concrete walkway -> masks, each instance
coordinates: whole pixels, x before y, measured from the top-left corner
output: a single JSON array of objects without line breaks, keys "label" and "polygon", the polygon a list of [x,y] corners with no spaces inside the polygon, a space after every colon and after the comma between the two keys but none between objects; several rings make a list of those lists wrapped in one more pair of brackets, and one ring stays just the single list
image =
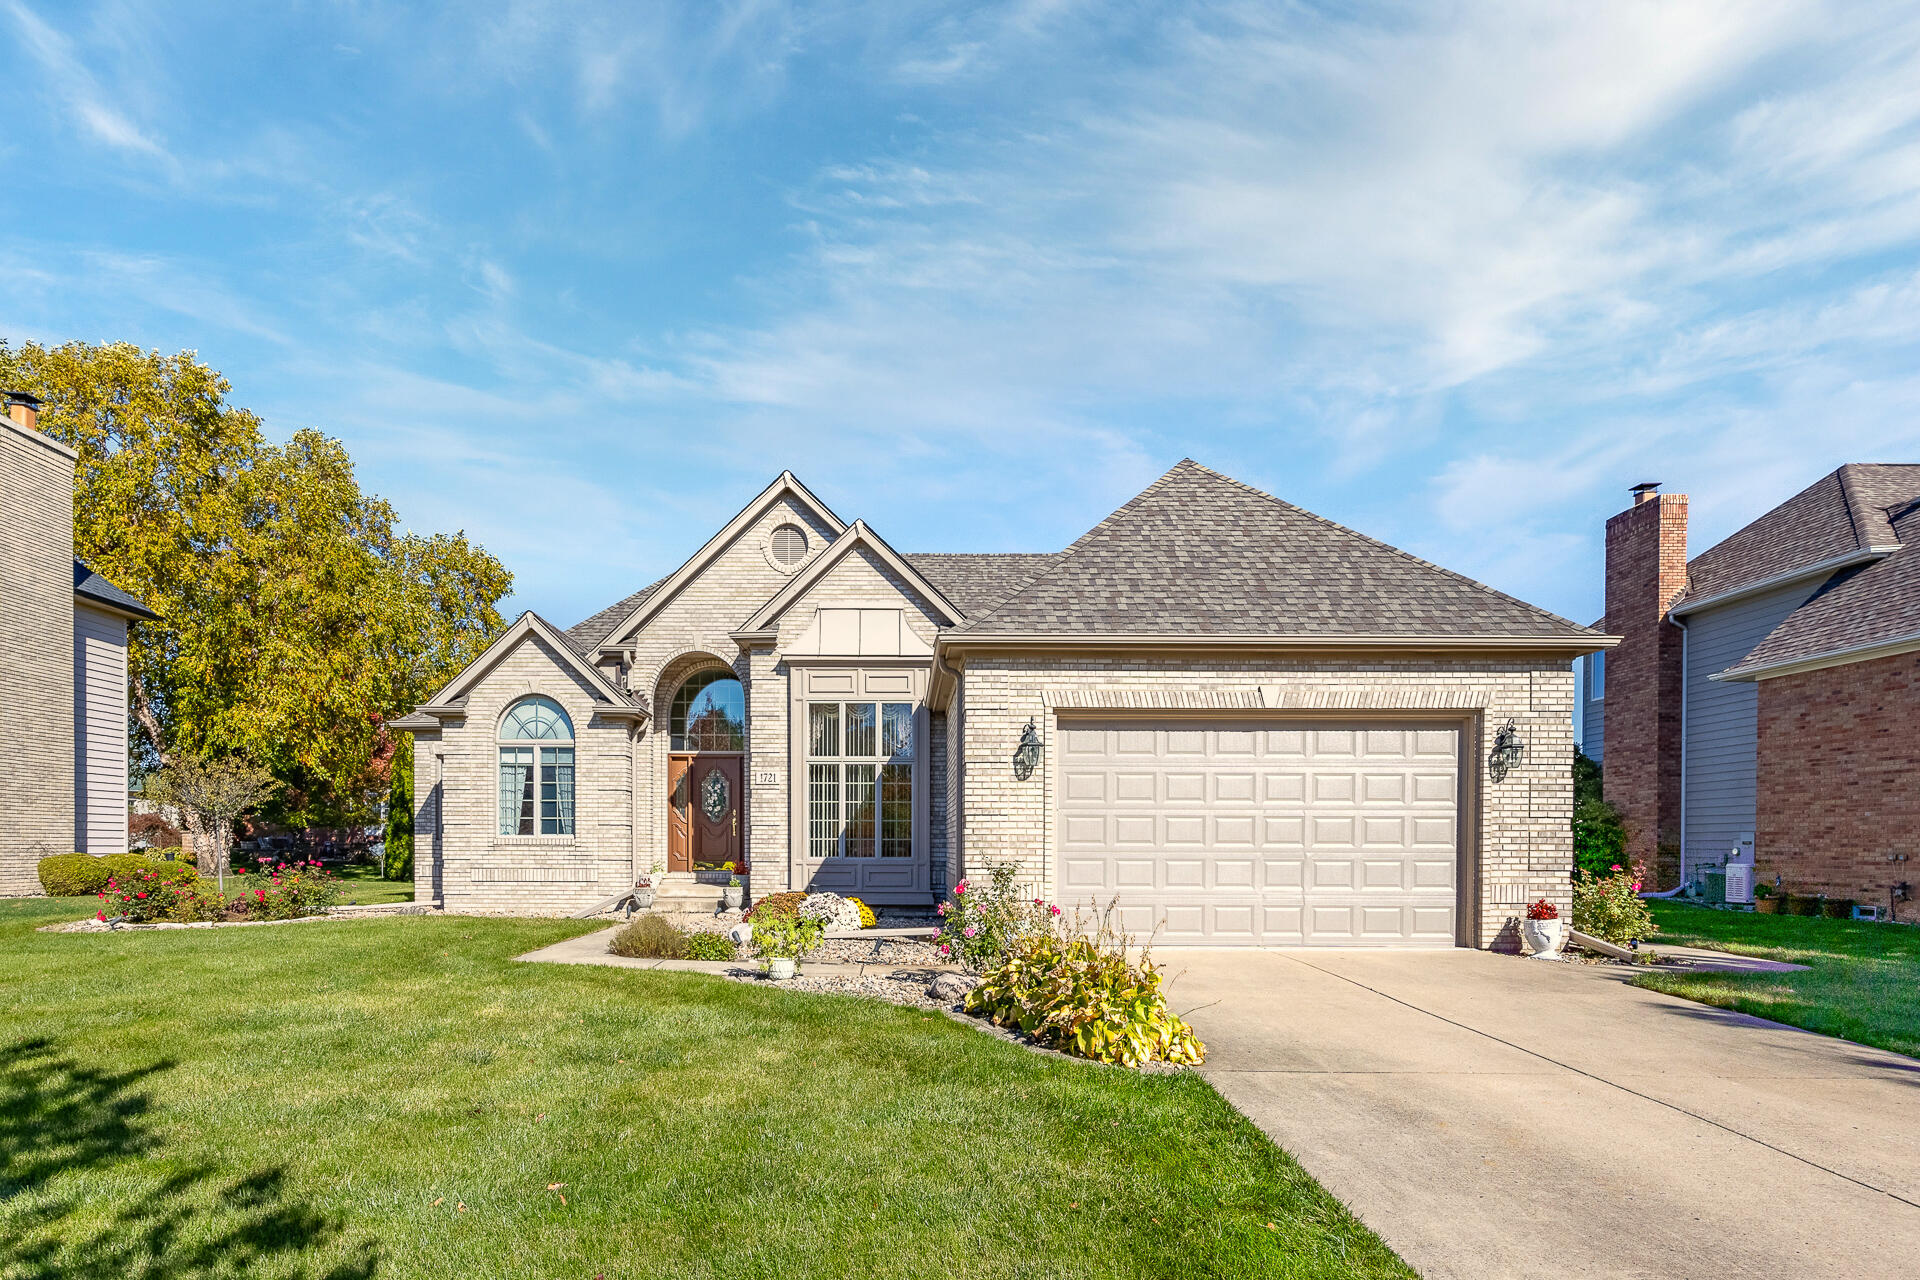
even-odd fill
[{"label": "concrete walkway", "polygon": [[1210,1049],[1205,1076],[1430,1280],[1518,1277],[1727,1277],[1865,1278],[1915,1275],[1920,1241],[1920,1062],[1628,986],[1606,968],[1525,960],[1479,952],[1163,952],[1174,1007],[1188,1014]]}]

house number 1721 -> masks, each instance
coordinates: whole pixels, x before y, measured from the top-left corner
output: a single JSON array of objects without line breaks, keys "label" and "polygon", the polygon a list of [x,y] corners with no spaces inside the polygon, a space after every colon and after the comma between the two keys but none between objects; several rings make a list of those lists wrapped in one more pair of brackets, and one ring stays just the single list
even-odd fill
[{"label": "house number 1721", "polygon": [[752,782],[756,785],[777,785],[778,779],[778,770],[755,770],[752,775]]}]

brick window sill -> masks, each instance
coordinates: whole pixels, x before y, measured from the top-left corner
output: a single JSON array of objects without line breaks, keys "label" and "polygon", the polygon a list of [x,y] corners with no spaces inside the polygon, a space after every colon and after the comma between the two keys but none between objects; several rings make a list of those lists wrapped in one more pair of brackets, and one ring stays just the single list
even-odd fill
[{"label": "brick window sill", "polygon": [[577,837],[573,835],[527,836],[515,836],[495,835],[492,847],[499,848],[537,848],[563,850],[577,847]]}]

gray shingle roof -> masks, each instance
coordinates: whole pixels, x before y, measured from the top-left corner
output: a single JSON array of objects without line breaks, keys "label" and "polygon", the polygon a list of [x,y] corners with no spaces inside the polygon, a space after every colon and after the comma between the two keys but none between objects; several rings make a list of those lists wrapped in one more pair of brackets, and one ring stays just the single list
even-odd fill
[{"label": "gray shingle roof", "polygon": [[1597,637],[1595,632],[1303,510],[1185,459],[1147,489],[1109,516],[1004,601],[955,630],[954,634],[1069,635],[1073,634],[1354,636],[1431,636],[1573,640]]},{"label": "gray shingle roof", "polygon": [[591,657],[597,647],[614,628],[649,598],[671,575],[667,575],[567,629],[563,633],[576,650]]},{"label": "gray shingle roof", "polygon": [[111,608],[149,620],[158,620],[159,616],[135,598],[93,570],[77,558],[73,561],[74,583],[74,595],[93,600]]},{"label": "gray shingle roof", "polygon": [[1677,607],[1737,590],[1873,547],[1890,547],[1898,541],[1888,519],[1887,511],[1920,494],[1920,464],[1848,464],[1820,479],[1690,561],[1687,591]]},{"label": "gray shingle roof", "polygon": [[902,557],[970,617],[987,611],[1052,563],[1060,553],[911,553]]},{"label": "gray shingle roof", "polygon": [[1730,675],[1745,675],[1773,667],[1920,636],[1920,505],[1920,500],[1894,509],[1884,538],[1905,543],[1902,549],[1870,564],[1838,573],[1776,627],[1767,637],[1728,671]]}]

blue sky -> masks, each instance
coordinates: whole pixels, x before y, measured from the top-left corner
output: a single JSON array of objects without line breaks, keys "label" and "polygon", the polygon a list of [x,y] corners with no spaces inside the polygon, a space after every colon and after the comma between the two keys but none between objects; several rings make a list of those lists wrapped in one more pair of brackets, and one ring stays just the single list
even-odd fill
[{"label": "blue sky", "polygon": [[565,625],[673,567],[784,466],[904,550],[1054,550],[1185,455],[1584,622],[1600,611],[1601,523],[1644,478],[1691,493],[1696,551],[1841,462],[1920,458],[1920,10],[1910,4],[1721,3],[1269,5],[750,3],[171,4],[2,0],[0,336],[196,349],[280,435],[311,425],[346,439],[368,485],[419,528],[466,527],[518,575],[515,600]]}]

